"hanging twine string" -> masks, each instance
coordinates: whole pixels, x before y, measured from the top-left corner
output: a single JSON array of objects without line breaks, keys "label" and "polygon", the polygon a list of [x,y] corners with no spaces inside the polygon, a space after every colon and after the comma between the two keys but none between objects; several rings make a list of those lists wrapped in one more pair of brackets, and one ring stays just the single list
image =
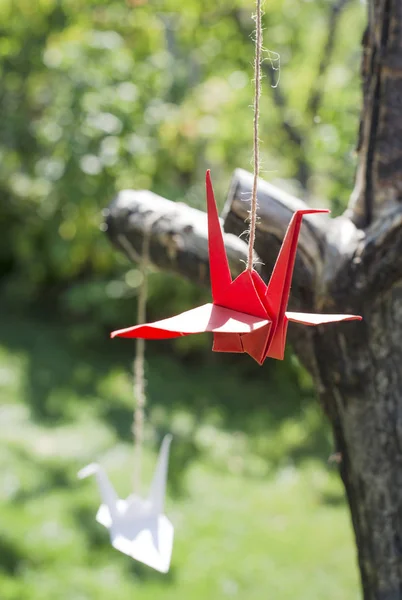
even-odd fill
[{"label": "hanging twine string", "polygon": [[[134,458],[135,462],[134,477],[134,492],[140,494],[142,463],[142,453],[144,438],[144,419],[146,399],[145,386],[146,388],[145,369],[145,340],[141,338],[136,338],[136,345],[135,357],[133,365],[134,379],[133,389],[135,400],[135,404],[132,430],[134,438]],[[141,255],[139,263],[140,271],[142,275],[142,280],[139,291],[137,313],[137,323],[144,323],[146,319],[146,309],[148,294],[148,280],[147,273],[150,260],[149,251],[152,226],[160,215],[153,215],[146,224],[142,242]],[[134,250],[130,244],[131,250]]]},{"label": "hanging twine string", "polygon": [[[137,337],[136,342],[135,358],[133,364],[133,372],[134,376],[133,391],[135,402],[133,417],[132,431],[134,439],[134,458],[135,466],[134,470],[133,487],[135,493],[140,494],[142,467],[142,453],[144,438],[144,423],[146,398],[145,387],[146,389],[145,368],[145,340]],[[150,260],[150,243],[152,228],[155,222],[160,218],[161,214],[157,213],[152,215],[145,223],[141,251],[140,256],[132,245],[124,235],[118,235],[118,241],[132,260],[138,263],[142,278],[138,296],[137,315],[137,323],[144,323],[146,319],[146,308],[148,296],[148,268]]]},{"label": "hanging twine string", "polygon": [[[134,472],[134,493],[140,493],[142,462],[142,449],[144,438],[144,416],[146,396],[145,395],[145,340],[141,338],[137,338],[135,356],[133,365],[134,379],[133,389],[135,400],[135,405],[133,418],[134,452],[135,467]],[[147,267],[149,258],[149,232],[145,232],[142,245],[142,253],[140,265],[140,269],[142,276],[142,280],[139,292],[137,312],[137,323],[141,323],[145,322],[146,316],[146,307],[148,292]]]},{"label": "hanging twine string", "polygon": [[253,269],[253,255],[255,239],[257,212],[257,188],[259,172],[259,135],[258,131],[259,125],[259,106],[261,90],[261,64],[262,42],[262,17],[261,0],[256,0],[256,12],[255,19],[256,23],[255,38],[254,85],[255,83],[254,106],[254,113],[253,126],[254,130],[253,143],[253,152],[254,174],[251,203],[250,216],[249,239],[248,251],[247,270],[250,271]]}]

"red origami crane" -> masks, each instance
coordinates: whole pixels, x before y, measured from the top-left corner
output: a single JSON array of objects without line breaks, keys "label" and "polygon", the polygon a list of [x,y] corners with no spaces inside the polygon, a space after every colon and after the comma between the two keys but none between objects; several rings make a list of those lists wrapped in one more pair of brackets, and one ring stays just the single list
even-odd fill
[{"label": "red origami crane", "polygon": [[290,312],[286,311],[290,290],[297,248],[297,243],[303,214],[328,213],[328,209],[313,209],[299,210],[294,213],[290,222],[268,285],[262,279],[254,269],[244,271],[233,281],[231,276],[209,171],[207,171],[206,180],[208,223],[208,239],[212,296],[212,302],[182,313],[176,316],[151,323],[131,327],[113,332],[110,337],[157,339],[172,338],[204,332],[214,332],[213,352],[246,352],[261,365],[267,357],[281,360],[284,356],[288,321],[309,325],[315,325],[352,320],[361,320],[360,316],[353,315],[331,314],[326,315]]}]

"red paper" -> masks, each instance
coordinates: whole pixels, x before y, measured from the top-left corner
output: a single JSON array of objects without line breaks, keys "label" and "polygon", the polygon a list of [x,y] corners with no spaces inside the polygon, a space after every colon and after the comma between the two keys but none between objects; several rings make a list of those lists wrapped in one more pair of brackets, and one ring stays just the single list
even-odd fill
[{"label": "red paper", "polygon": [[297,243],[303,215],[317,213],[329,213],[328,209],[313,209],[299,210],[294,213],[287,230],[268,285],[267,286],[255,270],[245,270],[233,281],[231,276],[209,170],[206,179],[208,226],[208,240],[212,297],[212,302],[170,318],[113,332],[110,337],[157,339],[171,338],[208,331],[214,334],[213,350],[220,352],[246,352],[261,365],[267,357],[283,360],[288,322],[291,321],[307,325],[317,325],[340,321],[361,320],[359,315],[326,315],[286,312],[289,296],[297,248]]}]

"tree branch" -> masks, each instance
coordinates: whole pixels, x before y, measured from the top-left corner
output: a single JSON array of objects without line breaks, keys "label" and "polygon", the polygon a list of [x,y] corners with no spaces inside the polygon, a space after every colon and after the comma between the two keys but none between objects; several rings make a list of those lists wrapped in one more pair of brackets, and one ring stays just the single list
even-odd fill
[{"label": "tree branch", "polygon": [[[394,210],[376,220],[360,239],[356,246],[350,261],[343,263],[343,267],[336,277],[332,277],[332,285],[333,293],[342,297],[347,294],[354,303],[363,301],[386,293],[402,279],[402,206],[397,206]],[[353,287],[345,288],[348,281],[354,281]]]},{"label": "tree branch", "polygon": [[[176,203],[165,199],[149,191],[124,190],[118,194],[106,211],[106,231],[113,244],[131,260],[138,262],[145,230],[150,219],[155,219],[151,228],[150,241],[150,258],[154,265],[162,269],[178,273],[199,285],[207,285],[209,280],[208,243],[206,213],[192,208],[182,203]],[[232,272],[235,276],[242,271],[247,257],[247,244],[232,234],[225,234],[225,244]]]},{"label": "tree branch", "polygon": [[[113,244],[135,262],[141,251],[142,240],[147,223],[152,219],[150,254],[151,261],[159,268],[176,272],[201,285],[208,283],[208,239],[206,213],[180,203],[175,203],[147,191],[126,190],[119,193],[107,210],[106,221],[107,233]],[[258,189],[259,217],[256,239],[256,251],[264,263],[259,267],[262,275],[268,280],[292,214],[296,209],[307,207],[304,202],[259,179]],[[304,217],[299,240],[297,264],[292,291],[293,300],[306,309],[312,307],[323,267],[323,250],[330,220],[324,216]],[[224,217],[225,243],[232,272],[235,277],[243,270],[247,254],[247,244],[237,236],[245,232],[253,175],[238,168],[234,174],[223,213]]]}]

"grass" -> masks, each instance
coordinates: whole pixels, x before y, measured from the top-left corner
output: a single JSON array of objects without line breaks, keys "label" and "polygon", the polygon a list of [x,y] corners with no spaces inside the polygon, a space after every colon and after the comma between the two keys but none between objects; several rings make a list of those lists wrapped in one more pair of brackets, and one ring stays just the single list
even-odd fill
[{"label": "grass", "polygon": [[187,600],[233,598],[244,600],[267,598],[274,600],[356,600],[360,598],[353,537],[341,485],[335,469],[326,462],[331,450],[330,436],[318,406],[312,399],[309,383],[290,356],[285,364],[273,362],[261,369],[246,358],[209,355],[200,365],[198,357],[175,345],[181,359],[168,353],[158,355],[149,343],[147,368],[149,405],[144,462],[144,484],[150,478],[160,437],[169,429],[174,435],[170,467],[167,512],[175,526],[175,541],[171,571],[165,577],[111,549],[106,531],[94,521],[99,499],[94,480],[77,481],[76,471],[90,461],[100,460],[123,497],[130,492],[132,461],[130,430],[132,404],[130,375],[131,346],[108,341],[84,348],[73,329],[44,320],[3,314],[0,329],[0,600],[110,600],[111,594],[122,600]]}]

